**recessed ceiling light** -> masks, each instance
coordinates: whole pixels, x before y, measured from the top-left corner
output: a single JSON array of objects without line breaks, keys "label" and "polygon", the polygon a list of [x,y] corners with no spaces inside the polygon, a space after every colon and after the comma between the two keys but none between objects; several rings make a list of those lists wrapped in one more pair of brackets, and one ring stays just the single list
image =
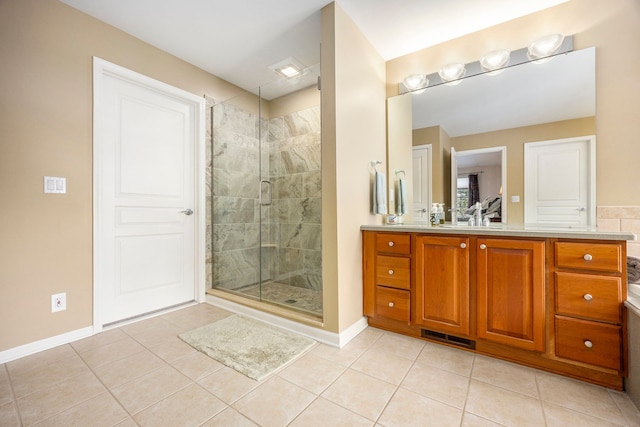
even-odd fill
[{"label": "recessed ceiling light", "polygon": [[283,77],[288,78],[294,77],[300,74],[305,67],[302,63],[293,57],[290,57],[268,67],[270,69],[277,74]]}]

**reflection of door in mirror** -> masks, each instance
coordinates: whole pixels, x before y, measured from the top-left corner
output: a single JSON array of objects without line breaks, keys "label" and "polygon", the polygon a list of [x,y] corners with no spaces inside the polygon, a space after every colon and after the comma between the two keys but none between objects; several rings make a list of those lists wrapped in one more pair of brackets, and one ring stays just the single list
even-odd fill
[{"label": "reflection of door in mirror", "polygon": [[595,135],[529,143],[525,143],[524,150],[525,181],[524,192],[524,213],[525,225],[588,228],[596,226],[595,216]]},{"label": "reflection of door in mirror", "polygon": [[413,193],[413,220],[417,222],[427,222],[429,219],[429,210],[432,201],[431,190],[432,185],[431,180],[431,151],[432,147],[429,143],[428,145],[412,146],[412,153],[413,158],[412,169]]},{"label": "reflection of door in mirror", "polygon": [[506,223],[506,203],[502,202],[503,193],[506,193],[506,146],[471,150],[457,151],[452,147],[451,152],[451,182],[452,205],[456,210],[457,214],[452,216],[452,222],[467,222],[476,212],[475,203],[480,202],[482,217],[487,217],[492,222],[499,222]]}]

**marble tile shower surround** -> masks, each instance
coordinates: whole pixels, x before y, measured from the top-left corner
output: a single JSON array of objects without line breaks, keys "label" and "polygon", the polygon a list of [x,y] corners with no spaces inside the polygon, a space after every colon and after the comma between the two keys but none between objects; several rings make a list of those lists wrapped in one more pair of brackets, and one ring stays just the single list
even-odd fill
[{"label": "marble tile shower surround", "polygon": [[[228,103],[215,105],[212,113],[208,112],[212,125],[207,137],[210,150],[208,154],[207,185],[210,194],[208,218],[209,223],[207,269],[208,281],[214,288],[239,289],[256,283],[260,276],[260,250],[263,258],[262,269],[263,277],[286,284],[313,289],[321,290],[321,207],[320,108],[315,107],[268,120],[259,120],[258,116]],[[260,177],[257,173],[260,167],[272,183],[272,204],[263,210],[263,224],[260,226],[259,183]],[[260,227],[267,238],[260,247]],[[259,141],[261,133],[263,147],[261,160]],[[263,128],[260,134],[258,126]]]}]

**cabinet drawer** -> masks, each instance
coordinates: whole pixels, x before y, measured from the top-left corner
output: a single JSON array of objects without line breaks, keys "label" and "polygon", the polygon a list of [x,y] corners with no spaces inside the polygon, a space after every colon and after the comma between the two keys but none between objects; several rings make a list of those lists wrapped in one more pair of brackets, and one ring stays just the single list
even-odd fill
[{"label": "cabinet drawer", "polygon": [[614,323],[620,323],[622,312],[621,279],[617,277],[601,276],[583,274],[556,272],[556,312],[559,314],[572,315]]},{"label": "cabinet drawer", "polygon": [[560,316],[556,316],[556,352],[557,356],[594,365],[617,370],[621,370],[621,327],[612,325],[583,320],[565,318]]},{"label": "cabinet drawer", "polygon": [[619,244],[595,243],[561,242],[556,242],[555,249],[555,259],[557,267],[574,268],[597,271],[622,273],[622,246]]},{"label": "cabinet drawer", "polygon": [[380,286],[376,286],[376,315],[385,317],[401,321],[406,321],[408,324],[410,317],[410,292],[406,290],[401,290]]},{"label": "cabinet drawer", "polygon": [[411,238],[409,234],[381,233],[376,233],[376,251],[384,253],[410,254],[411,247],[410,242]]},{"label": "cabinet drawer", "polygon": [[410,289],[410,258],[385,256],[378,255],[376,258],[376,284],[390,287],[406,289]]}]

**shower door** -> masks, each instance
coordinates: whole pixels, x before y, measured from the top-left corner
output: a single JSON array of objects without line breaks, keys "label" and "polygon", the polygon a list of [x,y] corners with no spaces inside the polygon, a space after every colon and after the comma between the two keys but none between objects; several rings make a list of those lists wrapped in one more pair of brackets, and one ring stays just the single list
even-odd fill
[{"label": "shower door", "polygon": [[212,109],[211,180],[211,284],[213,288],[270,304],[274,304],[320,317],[322,313],[321,241],[321,179],[320,96],[314,83],[292,93],[283,94],[280,81],[260,88],[255,95],[251,93],[214,105]]}]

